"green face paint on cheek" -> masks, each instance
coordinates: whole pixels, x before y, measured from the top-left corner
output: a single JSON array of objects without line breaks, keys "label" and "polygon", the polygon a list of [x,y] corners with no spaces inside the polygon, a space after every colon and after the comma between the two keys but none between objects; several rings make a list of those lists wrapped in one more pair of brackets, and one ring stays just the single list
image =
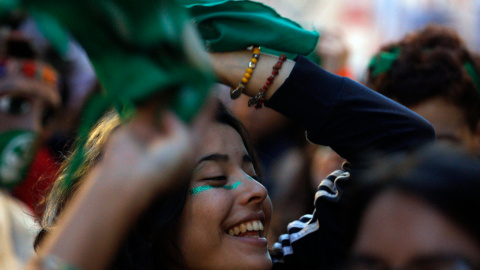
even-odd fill
[{"label": "green face paint on cheek", "polygon": [[238,187],[241,183],[242,182],[238,181],[232,185],[228,186],[228,185],[221,186],[224,188],[230,190],[232,190]]},{"label": "green face paint on cheek", "polygon": [[242,182],[238,181],[237,182],[231,185],[215,186],[208,185],[204,186],[196,187],[191,189],[190,192],[191,195],[195,195],[213,188],[223,188],[228,190],[232,190],[238,187],[241,183]]}]

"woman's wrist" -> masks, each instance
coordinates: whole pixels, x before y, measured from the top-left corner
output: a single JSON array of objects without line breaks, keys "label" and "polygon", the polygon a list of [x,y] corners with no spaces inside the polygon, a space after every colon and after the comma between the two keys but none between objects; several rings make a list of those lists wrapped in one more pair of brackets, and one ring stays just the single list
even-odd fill
[{"label": "woman's wrist", "polygon": [[99,170],[91,172],[91,174],[87,179],[87,181],[91,181],[90,185],[89,185],[96,195],[101,200],[108,200],[117,198],[121,198],[127,205],[138,210],[141,210],[147,207],[157,194],[156,189],[147,183],[143,183],[140,181],[136,181],[119,176],[109,170],[108,172],[103,169],[99,169]]},{"label": "woman's wrist", "polygon": [[[242,79],[245,73],[245,70],[252,57],[252,52],[248,50],[243,51],[218,53],[210,53],[215,72],[219,80],[219,82],[235,88]],[[273,55],[261,54],[257,62],[255,69],[251,75],[249,81],[244,90],[244,94],[253,97],[257,95],[264,85],[266,81],[271,74],[272,68],[278,61],[278,57]],[[269,99],[283,83],[288,77],[294,66],[296,63],[288,59],[283,65],[277,76],[270,86],[268,91],[265,96],[265,100]]]}]

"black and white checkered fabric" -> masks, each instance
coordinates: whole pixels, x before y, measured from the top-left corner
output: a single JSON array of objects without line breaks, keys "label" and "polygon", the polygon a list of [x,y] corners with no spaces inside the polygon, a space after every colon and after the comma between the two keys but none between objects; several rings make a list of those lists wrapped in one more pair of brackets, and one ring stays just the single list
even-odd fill
[{"label": "black and white checkered fabric", "polygon": [[[320,183],[315,196],[315,209],[313,214],[304,215],[298,220],[292,222],[287,226],[288,233],[280,236],[278,242],[273,245],[272,252],[272,258],[274,265],[283,264],[294,264],[302,269],[306,269],[308,262],[301,259],[309,256],[308,253],[315,253],[315,246],[323,243],[317,243],[325,237],[314,235],[322,229],[322,222],[319,215],[328,215],[322,219],[328,218],[329,213],[318,212],[325,208],[325,204],[335,204],[339,202],[342,197],[344,189],[350,178],[350,173],[344,169],[335,171],[329,175]],[[274,269],[291,269],[288,267],[274,267]],[[298,256],[297,252],[302,253]]]}]

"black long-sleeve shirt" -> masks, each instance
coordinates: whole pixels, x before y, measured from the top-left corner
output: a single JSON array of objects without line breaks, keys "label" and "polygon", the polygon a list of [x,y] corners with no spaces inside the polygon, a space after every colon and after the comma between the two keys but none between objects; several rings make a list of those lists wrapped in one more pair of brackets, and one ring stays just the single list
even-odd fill
[{"label": "black long-sleeve shirt", "polygon": [[321,269],[332,266],[344,257],[348,251],[348,239],[341,224],[342,214],[342,190],[349,181],[351,174],[356,174],[367,167],[374,157],[411,150],[419,145],[434,141],[435,135],[433,127],[424,119],[409,109],[350,79],[329,73],[300,55],[289,77],[271,98],[266,105],[305,126],[308,140],[316,144],[327,145],[348,161],[350,170],[337,170],[321,183],[315,197],[315,212],[311,215],[306,215],[299,220],[289,224],[288,233],[280,237],[279,242],[275,244],[274,250],[281,255],[274,258],[274,269]]},{"label": "black long-sleeve shirt", "polygon": [[341,77],[327,72],[300,55],[290,75],[284,83],[271,98],[266,105],[304,126],[307,131],[307,138],[313,143],[329,146],[356,167],[360,167],[364,162],[365,155],[374,152],[381,154],[388,154],[400,151],[407,151],[422,143],[434,140],[434,129],[428,122],[416,113],[376,92],[346,77]]}]

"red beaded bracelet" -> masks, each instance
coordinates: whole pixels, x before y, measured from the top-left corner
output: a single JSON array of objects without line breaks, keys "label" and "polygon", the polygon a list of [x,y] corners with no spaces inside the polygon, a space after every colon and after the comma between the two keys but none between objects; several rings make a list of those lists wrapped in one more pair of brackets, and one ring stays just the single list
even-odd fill
[{"label": "red beaded bracelet", "polygon": [[279,71],[281,68],[283,64],[287,59],[287,57],[283,54],[281,54],[278,61],[273,67],[271,75],[267,78],[265,85],[260,89],[258,94],[250,99],[248,103],[248,107],[255,106],[256,109],[260,109],[265,101],[265,94],[275,78],[279,73]]}]

